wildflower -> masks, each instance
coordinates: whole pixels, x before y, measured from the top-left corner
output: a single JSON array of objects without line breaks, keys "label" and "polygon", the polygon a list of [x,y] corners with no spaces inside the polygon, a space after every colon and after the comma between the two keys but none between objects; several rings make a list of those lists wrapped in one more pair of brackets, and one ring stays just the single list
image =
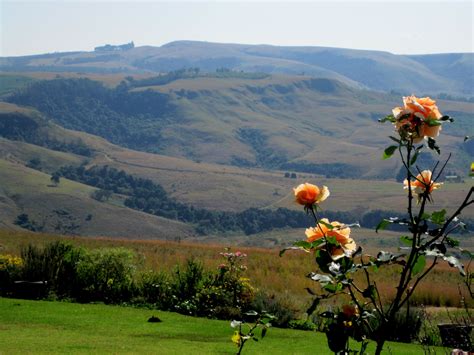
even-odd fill
[{"label": "wildflower", "polygon": [[[330,237],[334,237],[339,244],[337,247],[332,247],[329,251],[334,261],[346,255],[350,255],[356,251],[356,245],[354,241],[350,236],[351,231],[349,227],[336,221],[331,222],[327,219],[323,218],[317,225],[316,227],[311,227],[306,229],[305,233],[307,237],[307,242],[313,242],[320,239]],[[323,242],[322,246],[324,246]]]},{"label": "wildflower", "polygon": [[[408,189],[410,185],[410,187],[413,192],[418,196],[418,202],[420,201],[421,197],[427,190],[429,194],[434,190],[439,188],[443,183],[437,183],[431,180],[432,176],[432,172],[429,170],[424,170],[418,175],[414,181],[410,181],[410,184],[409,184],[407,179],[404,180],[404,189]],[[430,198],[428,195],[428,201]]]},{"label": "wildflower", "polygon": [[320,189],[318,186],[308,183],[300,184],[300,185],[293,189],[294,190],[295,198],[296,202],[307,207],[311,207],[313,204],[322,202],[331,194],[326,186],[324,186]]},{"label": "wildflower", "polygon": [[227,265],[222,263],[219,265],[218,264],[218,269],[224,270],[227,269]]},{"label": "wildflower", "polygon": [[397,107],[392,110],[393,115],[395,119],[394,125],[402,138],[411,138],[414,143],[419,143],[426,137],[437,137],[441,128],[439,120],[442,116],[437,107],[435,101],[428,97],[418,98],[414,96],[403,97],[404,107]]},{"label": "wildflower", "polygon": [[244,257],[248,256],[246,254],[239,251],[238,250],[235,254],[236,257]]},{"label": "wildflower", "polygon": [[240,331],[235,331],[232,337],[231,338],[232,341],[235,345],[236,343],[236,346],[240,347],[241,341],[241,336],[239,332]]}]

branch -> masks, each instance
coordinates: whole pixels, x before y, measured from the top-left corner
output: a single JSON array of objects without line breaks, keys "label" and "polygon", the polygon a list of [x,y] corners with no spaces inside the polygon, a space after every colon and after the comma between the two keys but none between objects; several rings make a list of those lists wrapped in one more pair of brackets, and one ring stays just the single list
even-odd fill
[{"label": "branch", "polygon": [[437,261],[438,257],[435,257],[432,264],[431,264],[429,268],[425,270],[425,272],[418,277],[412,287],[407,292],[407,294],[405,298],[401,300],[399,307],[399,309],[406,303],[411,296],[415,290],[415,289],[421,280],[426,277],[429,272],[434,268],[437,263]]}]

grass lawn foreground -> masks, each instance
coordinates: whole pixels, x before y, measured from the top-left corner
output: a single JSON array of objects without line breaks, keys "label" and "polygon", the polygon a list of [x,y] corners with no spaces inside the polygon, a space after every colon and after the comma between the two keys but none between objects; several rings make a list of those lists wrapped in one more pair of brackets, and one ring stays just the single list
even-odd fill
[{"label": "grass lawn foreground", "polygon": [[[231,342],[232,329],[229,322],[184,316],[174,313],[145,309],[97,304],[82,304],[62,302],[34,301],[0,298],[0,354],[47,353],[67,354],[72,353],[146,353],[169,354],[235,354],[237,348]],[[324,333],[272,328],[263,341],[249,343],[245,345],[243,354],[331,354],[327,347]],[[388,343],[386,353],[399,354],[423,354],[422,346],[397,343]],[[146,321],[153,315],[158,316],[162,323],[150,323]],[[435,348],[436,352],[440,354],[446,353],[443,348]],[[374,347],[372,343],[368,353],[374,353]]]}]

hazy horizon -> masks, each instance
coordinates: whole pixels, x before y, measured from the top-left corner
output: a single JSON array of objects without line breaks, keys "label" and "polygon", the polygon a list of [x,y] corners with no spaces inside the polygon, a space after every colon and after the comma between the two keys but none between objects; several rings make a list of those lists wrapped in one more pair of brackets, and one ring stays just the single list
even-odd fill
[{"label": "hazy horizon", "polygon": [[0,2],[1,22],[0,56],[18,56],[71,51],[93,51],[94,47],[106,44],[120,44],[134,41],[136,46],[160,46],[167,43],[180,40],[244,44],[262,44],[280,46],[315,46],[383,51],[399,54],[473,53],[473,5],[471,1],[442,1],[434,3],[426,1],[409,2],[400,0],[391,2],[359,1],[310,1],[294,3],[287,2],[253,1],[232,2],[220,0],[213,2],[191,1],[164,2],[158,1],[139,2],[85,1],[30,2],[4,1]]}]

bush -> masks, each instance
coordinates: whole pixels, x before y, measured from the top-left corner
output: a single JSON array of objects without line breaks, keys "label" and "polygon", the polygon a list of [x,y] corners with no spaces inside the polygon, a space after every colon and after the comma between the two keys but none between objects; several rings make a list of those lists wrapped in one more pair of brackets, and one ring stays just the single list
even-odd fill
[{"label": "bush", "polygon": [[21,274],[21,280],[32,282],[42,281],[46,281],[46,291],[50,294],[60,298],[73,297],[78,290],[76,266],[79,261],[86,254],[85,250],[75,247],[71,244],[60,241],[56,241],[45,245],[42,249],[31,244],[21,249],[21,254],[24,264]]},{"label": "bush", "polygon": [[292,329],[303,330],[312,331],[316,330],[317,326],[312,321],[308,320],[304,320],[298,319],[300,320],[292,320],[288,323],[288,327]]},{"label": "bush", "polygon": [[[416,308],[410,308],[409,313],[405,307],[395,315],[393,321],[390,325],[390,332],[389,336],[387,340],[399,342],[410,343],[420,338],[420,332],[425,318],[423,310]],[[377,329],[378,319],[372,319],[371,324],[372,328]]]},{"label": "bush", "polygon": [[131,299],[133,288],[133,279],[135,268],[133,263],[134,255],[131,251],[123,248],[112,248],[108,249],[100,249],[87,252],[78,262],[76,268],[78,285],[80,294],[75,295],[78,300],[83,301],[103,301],[107,303],[114,303],[125,302]]},{"label": "bush", "polygon": [[14,288],[14,281],[19,280],[23,267],[23,259],[19,257],[6,254],[8,255],[0,255],[0,295],[5,296],[12,296]]},{"label": "bush", "polygon": [[284,300],[274,295],[269,295],[264,292],[258,292],[255,297],[251,305],[252,309],[259,313],[266,312],[276,317],[276,319],[272,321],[272,325],[275,326],[284,328],[289,327],[290,321],[297,319],[297,312],[296,308],[289,304],[288,300]]},{"label": "bush", "polygon": [[136,289],[138,296],[134,300],[135,303],[142,303],[153,307],[154,308],[165,310],[171,309],[172,305],[172,292],[171,281],[169,275],[163,272],[158,272],[148,271],[140,274],[136,283]]}]

